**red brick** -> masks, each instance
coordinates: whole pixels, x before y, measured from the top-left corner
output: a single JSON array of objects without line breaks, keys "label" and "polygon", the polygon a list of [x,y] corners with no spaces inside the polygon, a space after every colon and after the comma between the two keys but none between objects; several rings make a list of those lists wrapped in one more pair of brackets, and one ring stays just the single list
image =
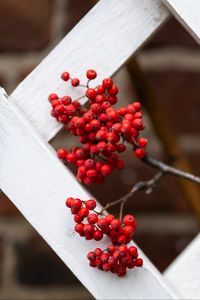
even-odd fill
[{"label": "red brick", "polygon": [[172,127],[174,131],[178,134],[182,133],[199,134],[200,128],[199,118],[200,114],[200,103],[199,99],[200,91],[199,77],[199,73],[187,72],[180,72],[178,71],[171,70],[164,72],[151,72],[147,74],[147,78],[148,78],[155,92],[156,98],[158,102],[162,107],[165,112]]},{"label": "red brick", "polygon": [[66,25],[64,29],[65,33],[65,34],[73,28],[84,16],[97,2],[97,0],[88,0],[83,2],[82,0],[78,0],[72,1],[73,0],[66,2],[66,12],[67,16],[66,21]]},{"label": "red brick", "polygon": [[197,47],[198,45],[194,39],[174,17],[171,17],[163,26],[163,27],[159,29],[155,36],[147,43],[146,48],[164,47],[167,46],[180,46],[193,47]]},{"label": "red brick", "polygon": [[52,0],[42,0],[44,1],[37,0],[33,1],[29,0],[0,0],[0,17],[1,21],[0,32],[0,51],[6,51],[41,50],[48,44],[50,40],[51,27],[51,22]]},{"label": "red brick", "polygon": [[15,273],[18,280],[20,284],[29,285],[38,285],[45,286],[54,285],[80,285],[79,281],[76,278],[72,273],[40,236],[35,234],[25,241],[20,240],[16,244],[15,248],[17,260],[16,268]]}]

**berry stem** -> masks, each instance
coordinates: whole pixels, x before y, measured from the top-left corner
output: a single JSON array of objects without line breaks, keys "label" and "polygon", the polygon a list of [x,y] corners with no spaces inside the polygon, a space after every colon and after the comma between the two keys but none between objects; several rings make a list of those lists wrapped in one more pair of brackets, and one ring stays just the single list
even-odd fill
[{"label": "berry stem", "polygon": [[124,206],[128,199],[130,199],[135,192],[145,189],[148,194],[153,191],[154,188],[156,187],[157,183],[162,177],[165,173],[161,172],[156,173],[150,180],[146,181],[141,181],[135,184],[132,188],[130,192],[118,199],[112,202],[107,203],[102,209],[100,212],[101,213],[111,207],[121,203],[120,210],[120,217],[118,218],[122,219],[123,211]]}]

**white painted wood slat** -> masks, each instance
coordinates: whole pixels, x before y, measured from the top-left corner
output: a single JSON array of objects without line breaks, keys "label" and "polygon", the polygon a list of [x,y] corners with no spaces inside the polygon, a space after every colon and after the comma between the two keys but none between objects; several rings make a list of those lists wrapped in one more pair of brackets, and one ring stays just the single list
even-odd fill
[{"label": "white painted wood slat", "polygon": [[[12,99],[33,125],[43,136],[46,140],[50,140],[58,131],[60,127],[57,122],[53,120],[49,113],[50,107],[47,101],[47,95],[53,91],[58,92],[61,96],[67,91],[71,94],[73,90],[59,79],[61,72],[68,70],[74,77],[78,76],[85,81],[83,74],[88,68],[94,68],[99,72],[98,84],[103,77],[112,75],[133,54],[167,18],[168,12],[159,0],[125,0],[121,1],[115,0],[101,0],[78,24],[44,60],[17,88],[12,95]],[[77,96],[83,93],[82,88],[77,88],[78,92],[73,96]]]},{"label": "white painted wood slat", "polygon": [[0,97],[0,188],[5,192],[26,218],[49,244],[57,254],[68,266],[93,295],[98,299],[171,299],[174,297],[170,291],[159,273],[144,255],[140,252],[144,259],[144,267],[140,269],[130,271],[128,275],[124,278],[118,278],[112,274],[103,272],[89,267],[85,256],[88,251],[93,249],[98,245],[104,248],[108,241],[95,242],[82,239],[75,234],[73,230],[74,221],[69,211],[65,208],[64,199],[69,196],[74,196],[86,199],[90,196],[78,182],[68,169],[58,160],[53,150],[36,132],[18,109],[4,97],[1,89]]},{"label": "white painted wood slat", "polygon": [[176,291],[178,291],[182,294],[184,299],[200,299],[200,233],[189,245],[174,261],[170,266],[164,273],[165,278],[169,281]]},{"label": "white painted wood slat", "polygon": [[162,0],[164,4],[168,5],[167,6],[174,15],[181,23],[186,29],[196,40],[200,45],[200,0]]}]

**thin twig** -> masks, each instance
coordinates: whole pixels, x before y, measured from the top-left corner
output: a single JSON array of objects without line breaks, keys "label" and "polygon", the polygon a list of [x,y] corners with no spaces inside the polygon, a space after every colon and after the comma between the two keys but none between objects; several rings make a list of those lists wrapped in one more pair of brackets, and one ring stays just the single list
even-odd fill
[{"label": "thin twig", "polygon": [[120,216],[122,216],[123,210],[123,208],[128,199],[131,198],[134,193],[140,190],[146,189],[146,193],[150,193],[156,186],[157,183],[161,178],[164,174],[163,172],[158,172],[153,178],[147,181],[142,181],[135,184],[132,188],[130,192],[118,199],[112,202],[107,203],[98,214],[102,214],[103,212],[104,211],[111,207],[121,203],[120,212]]},{"label": "thin twig", "polygon": [[146,157],[142,159],[142,161],[151,167],[161,171],[162,172],[166,174],[170,174],[175,176],[178,177],[186,179],[196,183],[200,184],[200,177],[194,175],[190,173],[177,169],[166,164],[156,159],[149,156],[146,156]]}]

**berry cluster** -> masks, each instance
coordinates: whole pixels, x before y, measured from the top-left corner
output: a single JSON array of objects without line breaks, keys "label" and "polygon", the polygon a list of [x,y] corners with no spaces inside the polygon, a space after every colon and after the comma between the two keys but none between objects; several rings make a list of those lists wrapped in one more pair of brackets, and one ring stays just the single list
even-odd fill
[{"label": "berry cluster", "polygon": [[87,256],[90,262],[90,267],[97,267],[102,270],[106,271],[110,271],[119,275],[122,276],[126,274],[126,268],[132,268],[142,266],[142,260],[138,256],[137,248],[134,246],[129,247],[125,246],[131,241],[137,226],[135,218],[131,215],[127,215],[123,218],[123,222],[116,218],[111,214],[99,217],[101,215],[95,211],[96,206],[96,202],[92,199],[85,201],[71,197],[66,199],[66,206],[71,209],[71,212],[74,216],[74,221],[76,222],[75,229],[76,232],[87,240],[93,239],[97,241],[101,240],[105,234],[111,240],[112,244],[104,251],[98,248],[93,252],[89,252]]},{"label": "berry cluster", "polygon": [[101,270],[106,271],[110,271],[115,274],[116,274],[121,277],[125,275],[126,274],[126,270],[127,268],[132,269],[135,267],[142,267],[144,261],[140,258],[138,258],[138,252],[136,247],[134,246],[127,247],[125,244],[123,244],[117,247],[112,244],[111,245],[110,244],[104,252],[100,248],[96,248],[95,250],[88,253],[87,257],[90,262],[90,266],[93,267],[97,267]]},{"label": "berry cluster", "polygon": [[[125,142],[132,144],[135,156],[140,159],[144,158],[146,154],[144,149],[147,144],[147,139],[139,136],[139,132],[145,128],[142,119],[141,105],[138,101],[116,110],[113,105],[117,103],[117,99],[118,89],[111,78],[105,78],[97,88],[89,88],[89,82],[97,77],[97,73],[93,70],[89,70],[85,73],[88,80],[86,87],[85,96],[89,101],[89,108],[86,109],[81,103],[81,99],[74,100],[69,96],[64,96],[60,98],[54,93],[49,95],[49,100],[52,106],[51,115],[57,119],[57,121],[65,125],[65,127],[72,135],[77,136],[81,146],[72,148],[68,150],[60,148],[57,153],[59,158],[73,164],[77,167],[77,172],[76,176],[79,181],[89,185],[93,183],[102,183],[105,177],[113,172],[114,169],[122,169],[124,166],[124,161],[119,158],[119,154],[126,151],[126,147]],[[64,81],[71,81],[72,86],[76,87],[80,85],[80,80],[77,78],[71,78],[68,72],[64,72],[61,76]]]}]

